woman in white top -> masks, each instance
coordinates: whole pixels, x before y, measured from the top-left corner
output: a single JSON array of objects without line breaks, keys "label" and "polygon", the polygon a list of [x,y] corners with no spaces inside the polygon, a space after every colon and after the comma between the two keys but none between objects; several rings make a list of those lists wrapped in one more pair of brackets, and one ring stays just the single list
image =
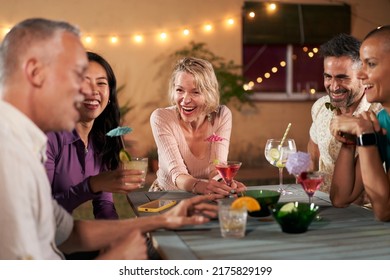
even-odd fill
[{"label": "woman in white top", "polygon": [[232,124],[232,113],[226,106],[219,104],[220,96],[217,79],[211,63],[202,59],[194,58],[184,58],[177,63],[172,73],[169,85],[169,99],[174,106],[156,109],[152,114],[150,120],[154,138],[158,148],[159,166],[156,180],[151,187],[150,191],[165,190],[183,190],[197,194],[216,194],[220,197],[225,197],[232,193],[238,193],[243,191],[247,188],[240,182],[234,181],[231,188],[216,177],[217,173],[213,163],[227,161]]}]

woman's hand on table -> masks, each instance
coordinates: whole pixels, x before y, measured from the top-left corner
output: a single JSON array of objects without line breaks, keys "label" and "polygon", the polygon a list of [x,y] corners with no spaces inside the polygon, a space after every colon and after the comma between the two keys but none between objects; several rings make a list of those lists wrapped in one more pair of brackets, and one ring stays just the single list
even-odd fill
[{"label": "woman's hand on table", "polygon": [[233,185],[229,186],[227,184],[222,181],[217,181],[213,179],[210,179],[205,189],[204,190],[204,194],[214,194],[217,199],[219,198],[223,198],[227,197],[233,193],[235,194],[240,193],[246,190],[246,186],[240,182],[233,180],[232,184]]}]

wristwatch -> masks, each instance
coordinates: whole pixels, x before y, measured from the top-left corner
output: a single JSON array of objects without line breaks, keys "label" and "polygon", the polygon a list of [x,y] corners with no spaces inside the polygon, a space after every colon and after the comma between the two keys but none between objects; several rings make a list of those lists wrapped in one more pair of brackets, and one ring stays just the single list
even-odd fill
[{"label": "wristwatch", "polygon": [[376,133],[365,133],[356,137],[356,145],[359,146],[369,146],[376,145],[377,143],[377,138]]}]

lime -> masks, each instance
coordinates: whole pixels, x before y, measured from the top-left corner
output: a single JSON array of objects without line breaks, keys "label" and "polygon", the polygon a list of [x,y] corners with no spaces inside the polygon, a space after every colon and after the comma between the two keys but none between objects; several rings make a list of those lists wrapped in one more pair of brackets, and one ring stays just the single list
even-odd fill
[{"label": "lime", "polygon": [[271,157],[274,161],[275,159],[275,161],[279,159],[280,155],[280,153],[278,149],[274,148],[273,148],[271,149],[270,149],[268,153],[269,157]]},{"label": "lime", "polygon": [[297,208],[294,202],[290,202],[284,205],[280,208],[278,216],[281,217],[293,212],[297,211]]},{"label": "lime", "polygon": [[131,157],[128,152],[124,149],[121,149],[119,153],[119,157],[121,162],[124,163],[131,161]]}]

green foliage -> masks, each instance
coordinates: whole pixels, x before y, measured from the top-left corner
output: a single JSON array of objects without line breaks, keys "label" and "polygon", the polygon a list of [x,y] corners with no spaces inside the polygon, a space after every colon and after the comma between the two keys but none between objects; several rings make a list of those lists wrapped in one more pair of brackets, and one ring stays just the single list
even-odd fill
[{"label": "green foliage", "polygon": [[[130,106],[130,100],[127,100],[124,104],[120,106],[119,111],[120,109],[120,114],[121,120],[124,120],[125,115],[134,107],[132,106]],[[122,85],[117,88],[117,97],[122,92],[125,87],[125,85]]]},{"label": "green foliage", "polygon": [[205,43],[196,43],[192,41],[189,46],[174,52],[169,58],[176,61],[184,57],[195,57],[207,60],[213,65],[220,87],[221,99],[221,104],[227,104],[233,99],[237,99],[241,103],[247,103],[252,104],[249,96],[252,92],[245,91],[243,88],[245,81],[244,77],[240,74],[242,66],[236,64],[231,60],[227,61],[222,57],[218,56],[207,48]]}]

